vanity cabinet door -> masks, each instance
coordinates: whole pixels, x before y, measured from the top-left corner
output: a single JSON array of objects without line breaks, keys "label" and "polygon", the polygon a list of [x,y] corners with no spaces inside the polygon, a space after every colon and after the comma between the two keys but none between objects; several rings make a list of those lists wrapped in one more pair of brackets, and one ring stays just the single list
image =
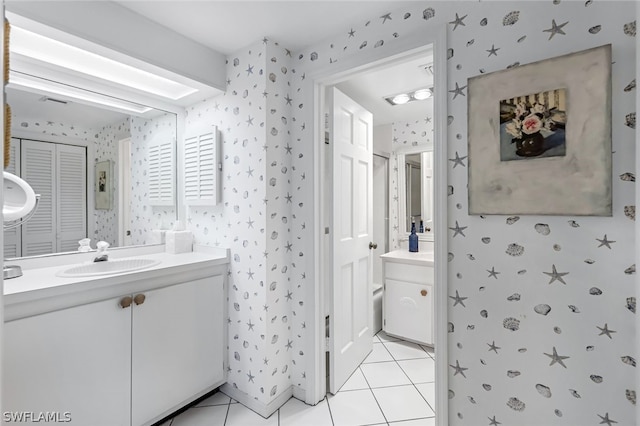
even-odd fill
[{"label": "vanity cabinet door", "polygon": [[420,284],[411,282],[387,279],[384,294],[384,331],[389,334],[419,343],[433,345],[433,286],[428,284]]},{"label": "vanity cabinet door", "polygon": [[109,426],[130,424],[130,401],[131,309],[120,307],[121,298],[116,298],[8,322],[4,326],[2,404],[4,421],[8,421],[7,414],[17,416],[23,413],[34,413],[30,421],[10,420],[22,424],[42,424],[44,420],[35,421],[40,414],[51,416],[66,424],[81,426]]},{"label": "vanity cabinet door", "polygon": [[144,298],[134,293],[134,301],[141,302],[133,307],[132,347],[132,422],[134,426],[150,424],[223,383],[224,376],[223,355],[226,350],[224,335],[225,325],[224,308],[224,277],[220,275],[142,293]]}]

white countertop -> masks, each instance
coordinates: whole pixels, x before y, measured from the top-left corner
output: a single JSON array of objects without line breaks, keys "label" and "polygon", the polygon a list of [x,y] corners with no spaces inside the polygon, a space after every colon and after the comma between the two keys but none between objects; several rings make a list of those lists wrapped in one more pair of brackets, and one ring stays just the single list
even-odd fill
[{"label": "white countertop", "polygon": [[379,256],[384,260],[382,261],[391,261],[399,263],[412,264],[424,266],[434,266],[434,251],[428,251],[410,252],[407,250],[395,250]]},{"label": "white countertop", "polygon": [[[32,262],[26,267],[22,265],[23,276],[4,280],[4,292],[5,320],[13,319],[86,303],[133,292],[142,291],[212,275],[222,267],[229,263],[229,250],[204,247],[193,252],[177,254],[172,254],[157,250],[136,251],[113,250],[113,259],[132,257],[158,260],[160,264],[144,269],[114,274],[83,277],[60,277],[55,274],[74,265],[87,263],[86,256],[74,257],[81,260],[75,263],[60,259],[57,265],[51,267],[51,259],[45,259],[41,263],[44,267],[37,267],[37,263]],[[92,258],[96,253],[82,253]],[[21,264],[21,261],[10,262],[7,264]]]}]

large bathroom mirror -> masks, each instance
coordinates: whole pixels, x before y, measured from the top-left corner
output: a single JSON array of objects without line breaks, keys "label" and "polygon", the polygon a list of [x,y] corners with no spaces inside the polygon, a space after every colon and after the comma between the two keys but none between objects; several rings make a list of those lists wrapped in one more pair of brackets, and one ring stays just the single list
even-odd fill
[{"label": "large bathroom mirror", "polygon": [[413,221],[420,240],[433,241],[433,150],[416,152],[405,152],[397,154],[398,209],[399,231],[401,239],[406,239],[411,230]]},{"label": "large bathroom mirror", "polygon": [[[4,248],[5,258],[45,255],[78,250],[78,241],[84,238],[91,238],[91,249],[100,239],[109,242],[112,247],[159,243],[155,229],[169,229],[177,219],[176,166],[177,119],[176,114],[136,104],[129,104],[135,111],[83,101],[69,96],[61,96],[32,88],[26,89],[10,82],[6,89],[7,104],[11,107],[11,161],[6,170],[20,176],[30,184],[41,197],[36,213],[30,221],[16,228],[4,230]],[[161,194],[155,186],[158,179],[169,179]]]}]

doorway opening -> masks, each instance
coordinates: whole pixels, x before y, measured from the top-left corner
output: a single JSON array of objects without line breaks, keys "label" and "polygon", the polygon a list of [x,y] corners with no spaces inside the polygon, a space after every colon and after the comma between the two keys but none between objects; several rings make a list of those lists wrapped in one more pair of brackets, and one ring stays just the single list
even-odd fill
[{"label": "doorway opening", "polygon": [[[368,61],[315,79],[317,143],[316,158],[316,199],[320,207],[315,226],[318,244],[317,265],[318,288],[315,294],[317,300],[313,322],[316,331],[314,372],[306,400],[312,404],[323,398],[327,388],[327,381],[331,382],[331,363],[326,364],[326,350],[331,348],[330,352],[342,351],[349,343],[342,347],[336,343],[336,320],[332,311],[336,289],[334,285],[336,274],[333,263],[332,233],[340,232],[335,228],[336,216],[331,195],[334,189],[333,183],[337,180],[343,181],[345,175],[333,155],[329,155],[336,144],[327,131],[331,125],[331,120],[325,107],[333,99],[327,91],[363,74],[420,58],[425,59],[430,54],[434,59],[431,64],[434,74],[434,106],[433,117],[434,131],[433,136],[433,202],[435,206],[433,214],[433,226],[435,253],[434,323],[436,362],[435,372],[436,384],[436,424],[447,424],[447,396],[446,281],[446,121],[446,33],[442,32],[431,39],[435,42],[424,45],[424,38],[411,49],[386,57]],[[388,218],[389,249],[404,244],[403,235],[398,235],[397,218],[390,212]],[[373,303],[367,302],[367,313],[371,318],[368,332],[364,326],[351,334],[373,333]],[[363,197],[356,192],[350,192],[355,205],[368,200],[369,195]],[[342,383],[330,384],[331,393],[337,392]],[[366,269],[373,266],[374,253],[370,253]],[[389,173],[397,172],[397,164],[390,161]],[[387,149],[387,158],[394,159],[394,147]],[[356,119],[351,126],[366,128]],[[350,268],[346,276],[350,279],[355,276]],[[350,160],[345,163],[359,165],[364,163]],[[369,250],[376,245],[377,241],[370,241]],[[370,289],[365,299],[372,301]],[[372,237],[368,230],[362,234]],[[326,328],[333,331],[326,335]],[[359,217],[367,217],[366,213]],[[390,185],[389,192],[393,191]]]}]

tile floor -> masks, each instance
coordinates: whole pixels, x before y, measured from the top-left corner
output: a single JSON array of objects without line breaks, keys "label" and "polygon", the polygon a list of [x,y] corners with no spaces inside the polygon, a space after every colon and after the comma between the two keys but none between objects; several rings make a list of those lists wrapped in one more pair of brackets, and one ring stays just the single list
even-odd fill
[{"label": "tile floor", "polygon": [[381,331],[374,338],[373,350],[336,395],[329,395],[316,406],[309,406],[293,397],[266,420],[221,392],[217,393],[162,425],[167,426],[347,426],[374,425],[435,426],[435,371],[434,354],[432,349],[390,337]]}]

